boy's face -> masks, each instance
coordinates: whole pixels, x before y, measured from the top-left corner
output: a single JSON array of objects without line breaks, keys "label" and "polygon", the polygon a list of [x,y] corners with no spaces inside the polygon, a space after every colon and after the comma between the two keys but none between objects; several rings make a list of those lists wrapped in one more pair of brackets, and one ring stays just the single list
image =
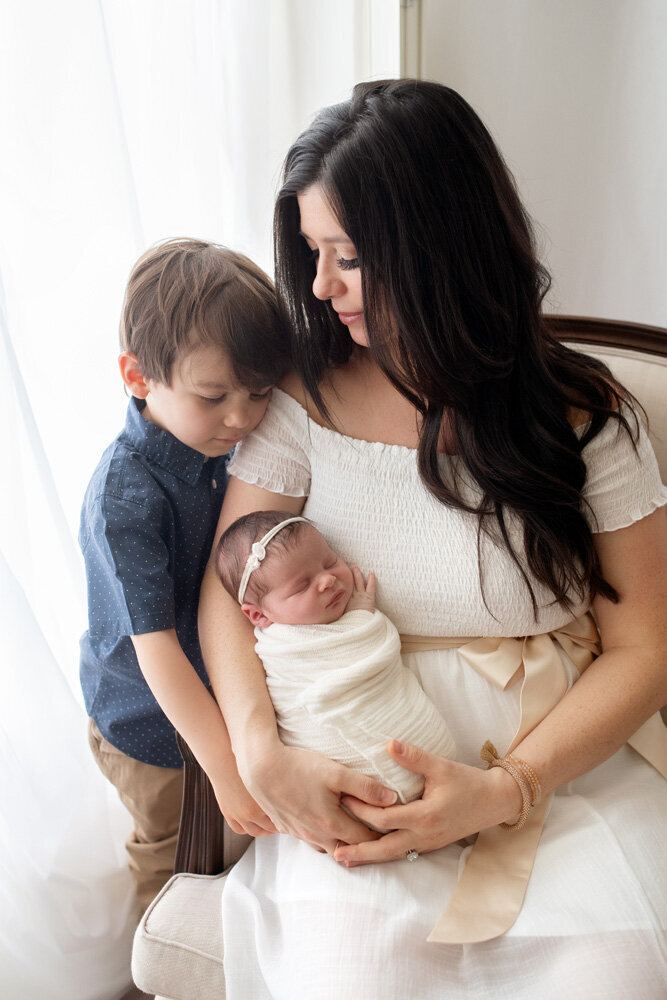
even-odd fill
[{"label": "boy's face", "polygon": [[351,569],[329,546],[321,534],[310,525],[304,525],[295,544],[286,550],[278,550],[269,562],[270,542],[267,548],[267,564],[260,569],[262,585],[268,589],[259,605],[244,603],[241,607],[254,625],[263,628],[275,622],[286,624],[328,624],[341,617],[352,594],[354,583]]},{"label": "boy's face", "polygon": [[196,348],[174,365],[170,386],[146,378],[148,390],[143,416],[168,431],[185,444],[208,457],[218,457],[229,452],[237,442],[247,435],[258,425],[265,413],[271,394],[270,385],[259,392],[253,392],[237,384],[229,361],[223,351],[212,345],[204,345]]}]

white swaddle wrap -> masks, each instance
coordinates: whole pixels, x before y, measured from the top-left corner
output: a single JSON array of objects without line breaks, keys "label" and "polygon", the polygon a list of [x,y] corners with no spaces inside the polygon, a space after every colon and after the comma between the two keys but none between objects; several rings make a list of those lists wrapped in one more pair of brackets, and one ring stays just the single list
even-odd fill
[{"label": "white swaddle wrap", "polygon": [[276,713],[280,735],[286,745],[315,751],[376,779],[397,791],[402,803],[419,797],[423,790],[423,776],[409,771],[392,760],[385,748],[390,737],[415,745],[440,756],[451,758],[455,755],[455,744],[442,718],[424,692],[415,676],[402,664],[398,631],[381,612],[354,610],[330,624],[296,625],[273,624],[264,630],[256,629],[256,650],[264,665],[269,690]]}]

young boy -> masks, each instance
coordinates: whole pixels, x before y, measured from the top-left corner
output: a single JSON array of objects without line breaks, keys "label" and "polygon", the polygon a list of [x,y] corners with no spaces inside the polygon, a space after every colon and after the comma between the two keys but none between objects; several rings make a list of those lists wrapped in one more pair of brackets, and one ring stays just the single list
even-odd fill
[{"label": "young boy", "polygon": [[288,745],[317,752],[375,778],[396,791],[401,803],[420,797],[424,786],[423,777],[399,766],[385,750],[390,737],[416,745],[440,756],[454,758],[455,745],[447,726],[422,689],[415,675],[401,663],[399,634],[393,624],[375,608],[375,582],[372,572],[366,584],[358,567],[349,567],[329,546],[323,536],[304,517],[287,517],[280,511],[260,511],[237,519],[220,538],[215,554],[216,571],[224,587],[234,597],[255,628],[256,650],[263,663],[282,741]]},{"label": "young boy", "polygon": [[103,773],[113,782],[136,824],[127,846],[139,902],[144,909],[172,873],[182,795],[182,762],[175,740],[174,727],[183,735],[214,785],[225,780],[224,767],[233,764],[226,728],[209,688],[196,631],[198,596],[226,486],[226,462],[235,443],[256,428],[267,408],[272,384],[287,370],[286,337],[272,286],[266,275],[247,258],[211,243],[185,239],[160,244],[141,256],[130,275],[122,313],[120,371],[131,397],[124,429],[105,451],[86,491],[79,534],[87,574],[89,626],[81,641],[80,676],[88,714],[90,745]]}]

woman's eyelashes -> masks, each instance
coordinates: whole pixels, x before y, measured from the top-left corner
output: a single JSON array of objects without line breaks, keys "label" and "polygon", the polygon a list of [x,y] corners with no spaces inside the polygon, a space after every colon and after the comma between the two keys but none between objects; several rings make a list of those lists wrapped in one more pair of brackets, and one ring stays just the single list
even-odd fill
[{"label": "woman's eyelashes", "polygon": [[336,261],[338,267],[343,270],[353,270],[359,267],[359,257],[349,258],[338,257]]},{"label": "woman's eyelashes", "polygon": [[[336,257],[336,265],[342,270],[353,270],[359,267],[359,257],[346,258],[340,255]],[[317,264],[320,254],[319,249],[314,249],[308,248],[306,260],[315,264]]]}]

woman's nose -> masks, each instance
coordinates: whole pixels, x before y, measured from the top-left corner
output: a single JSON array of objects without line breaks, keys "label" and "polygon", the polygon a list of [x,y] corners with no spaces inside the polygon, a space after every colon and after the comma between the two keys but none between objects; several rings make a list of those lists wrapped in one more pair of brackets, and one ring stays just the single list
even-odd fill
[{"label": "woman's nose", "polygon": [[319,299],[324,301],[334,298],[337,294],[341,294],[344,288],[339,276],[333,269],[330,264],[323,260],[321,254],[316,263],[317,270],[313,283],[313,294]]}]

